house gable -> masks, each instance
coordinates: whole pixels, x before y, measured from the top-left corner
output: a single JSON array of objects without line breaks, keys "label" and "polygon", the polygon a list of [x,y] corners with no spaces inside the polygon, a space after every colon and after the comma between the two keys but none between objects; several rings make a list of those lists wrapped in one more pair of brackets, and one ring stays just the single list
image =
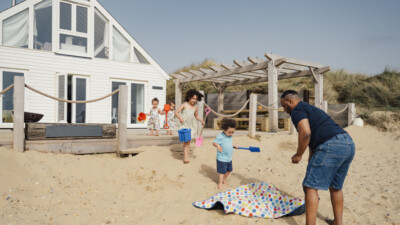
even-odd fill
[{"label": "house gable", "polygon": [[155,67],[160,74],[166,79],[170,77],[141,46],[137,42],[97,0],[26,0],[0,13],[0,43],[1,45],[49,51],[59,54],[78,56],[95,59],[100,58],[117,61],[133,63],[148,64]]}]

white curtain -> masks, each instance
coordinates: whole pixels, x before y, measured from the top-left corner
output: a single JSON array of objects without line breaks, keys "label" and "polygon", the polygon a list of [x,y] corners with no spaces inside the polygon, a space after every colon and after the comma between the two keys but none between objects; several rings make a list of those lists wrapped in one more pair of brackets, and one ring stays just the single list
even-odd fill
[{"label": "white curtain", "polygon": [[113,30],[113,58],[114,60],[130,62],[130,44],[128,40],[114,27]]},{"label": "white curtain", "polygon": [[25,10],[17,14],[10,17],[3,21],[3,32],[2,30],[3,38],[3,45],[9,46],[24,47],[28,48],[29,21],[28,23],[29,17],[29,13],[28,9]]},{"label": "white curtain", "polygon": [[[108,53],[109,41],[108,22],[106,18],[96,9],[95,10],[95,29],[94,54],[96,57],[107,58],[108,58]],[[104,49],[104,55],[100,54]]]}]

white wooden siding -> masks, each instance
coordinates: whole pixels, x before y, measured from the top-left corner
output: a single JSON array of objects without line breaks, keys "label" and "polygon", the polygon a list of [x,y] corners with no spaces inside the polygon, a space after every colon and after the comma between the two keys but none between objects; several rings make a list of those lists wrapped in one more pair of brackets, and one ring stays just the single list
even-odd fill
[{"label": "white wooden siding", "polygon": [[[165,104],[166,96],[166,80],[164,75],[154,66],[150,64],[145,64],[121,62],[104,59],[94,59],[60,55],[50,52],[28,49],[0,46],[0,68],[7,68],[28,70],[25,82],[29,85],[53,96],[57,96],[57,74],[62,73],[74,75],[82,75],[89,76],[87,100],[101,97],[111,92],[111,80],[116,78],[125,80],[146,82],[146,93],[145,106],[146,112],[150,110],[151,103],[151,99],[155,97],[160,98],[160,109]],[[56,101],[42,96],[26,89],[27,100],[25,104],[26,111],[45,114],[41,122],[56,122],[57,106]],[[110,123],[111,119],[111,97],[99,102],[86,104],[89,110],[87,117],[89,123]],[[164,90],[154,90],[151,86],[161,86]]]}]

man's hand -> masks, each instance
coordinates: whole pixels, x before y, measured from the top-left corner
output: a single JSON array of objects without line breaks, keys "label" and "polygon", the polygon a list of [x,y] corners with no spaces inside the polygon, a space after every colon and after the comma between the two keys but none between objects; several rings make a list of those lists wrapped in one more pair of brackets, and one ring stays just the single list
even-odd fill
[{"label": "man's hand", "polygon": [[219,145],[218,144],[217,149],[220,153],[221,152],[223,151],[222,147]]},{"label": "man's hand", "polygon": [[233,145],[233,148],[238,149],[239,147],[237,145]]},{"label": "man's hand", "polygon": [[293,155],[291,159],[292,159],[292,163],[295,164],[297,164],[300,160],[301,162],[302,156],[300,155],[294,154],[296,155]]}]

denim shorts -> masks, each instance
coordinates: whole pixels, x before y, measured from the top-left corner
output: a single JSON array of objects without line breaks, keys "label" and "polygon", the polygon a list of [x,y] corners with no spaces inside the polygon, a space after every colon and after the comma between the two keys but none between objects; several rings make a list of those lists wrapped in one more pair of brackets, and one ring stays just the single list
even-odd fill
[{"label": "denim shorts", "polygon": [[217,161],[217,173],[224,174],[228,173],[226,172],[231,172],[233,169],[232,165],[232,161],[228,162],[222,162],[218,160]]},{"label": "denim shorts", "polygon": [[303,182],[303,186],[315,189],[327,190],[330,187],[339,190],[341,190],[350,165],[355,155],[355,146],[350,136],[346,133],[342,134],[339,134],[320,145],[314,150],[307,167],[306,175]]}]

